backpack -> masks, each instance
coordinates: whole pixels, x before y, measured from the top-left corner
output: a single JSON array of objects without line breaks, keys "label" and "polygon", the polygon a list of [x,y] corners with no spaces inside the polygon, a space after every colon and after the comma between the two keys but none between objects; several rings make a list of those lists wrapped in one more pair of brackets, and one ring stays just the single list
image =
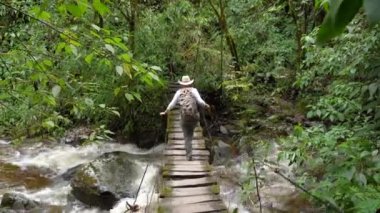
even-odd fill
[{"label": "backpack", "polygon": [[199,121],[199,116],[197,104],[196,100],[193,96],[191,90],[193,89],[191,88],[182,88],[180,92],[179,100],[181,116],[182,121],[186,122],[190,122]]}]

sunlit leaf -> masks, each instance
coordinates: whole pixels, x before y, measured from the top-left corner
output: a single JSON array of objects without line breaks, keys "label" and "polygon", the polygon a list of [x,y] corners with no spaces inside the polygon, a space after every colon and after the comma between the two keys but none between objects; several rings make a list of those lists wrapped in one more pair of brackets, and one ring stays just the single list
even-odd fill
[{"label": "sunlit leaf", "polygon": [[129,54],[126,53],[122,54],[118,57],[128,63],[132,62],[131,61],[131,56]]},{"label": "sunlit leaf", "polygon": [[62,49],[64,49],[66,45],[66,43],[62,42],[58,43],[58,44],[56,48],[56,52],[58,53],[62,52]]},{"label": "sunlit leaf", "polygon": [[121,89],[122,88],[118,87],[114,89],[114,95],[116,96],[120,93]]},{"label": "sunlit leaf", "polygon": [[133,95],[129,93],[125,93],[125,96],[127,100],[131,102],[132,101],[134,100],[134,96]]},{"label": "sunlit leaf", "polygon": [[95,30],[100,31],[102,29],[100,27],[94,24],[91,24],[91,25]]},{"label": "sunlit leaf", "polygon": [[160,81],[159,77],[155,74],[151,72],[148,73],[154,80],[159,81]]},{"label": "sunlit leaf", "polygon": [[133,92],[133,96],[138,100],[141,102],[142,102],[141,95],[139,93],[135,92]]},{"label": "sunlit leaf", "polygon": [[73,4],[70,4],[66,5],[67,12],[68,11],[74,16],[79,18],[80,17],[83,15],[83,11],[77,6],[79,5]]},{"label": "sunlit leaf", "polygon": [[120,113],[118,111],[114,110],[112,110],[112,113],[118,116],[119,117],[120,117]]},{"label": "sunlit leaf", "polygon": [[71,53],[75,55],[76,57],[78,54],[78,50],[75,46],[71,44],[70,47]]},{"label": "sunlit leaf", "polygon": [[41,9],[41,7],[36,6],[34,7],[33,7],[30,11],[33,16],[37,18],[45,21],[49,21],[51,17],[51,14]]},{"label": "sunlit leaf", "polygon": [[58,97],[58,96],[61,91],[61,87],[59,85],[55,85],[52,89],[52,93],[54,97]]},{"label": "sunlit leaf", "polygon": [[115,54],[115,49],[109,44],[105,44],[105,48],[113,54]]},{"label": "sunlit leaf", "polygon": [[45,96],[45,98],[44,99],[47,104],[51,106],[56,106],[56,102],[54,97],[52,96]]},{"label": "sunlit leaf", "polygon": [[162,71],[162,69],[160,67],[156,66],[151,66],[151,69],[158,71]]},{"label": "sunlit leaf", "polygon": [[42,126],[47,129],[50,129],[55,127],[55,123],[53,121],[49,120],[44,122],[43,122]]},{"label": "sunlit leaf", "polygon": [[128,76],[131,80],[132,79],[132,75],[130,65],[128,64],[123,64],[124,71]]},{"label": "sunlit leaf", "polygon": [[87,64],[91,64],[94,56],[94,53],[92,53],[88,55],[85,57],[85,60]]},{"label": "sunlit leaf", "polygon": [[43,65],[44,64],[50,67],[53,66],[53,62],[52,61],[48,59],[44,59],[43,61]]},{"label": "sunlit leaf", "polygon": [[110,9],[104,4],[99,0],[94,0],[93,2],[93,6],[96,11],[102,16],[103,16],[110,12]]},{"label": "sunlit leaf", "polygon": [[119,66],[116,66],[116,72],[120,75],[118,76],[122,76],[122,75],[124,71],[123,67]]}]

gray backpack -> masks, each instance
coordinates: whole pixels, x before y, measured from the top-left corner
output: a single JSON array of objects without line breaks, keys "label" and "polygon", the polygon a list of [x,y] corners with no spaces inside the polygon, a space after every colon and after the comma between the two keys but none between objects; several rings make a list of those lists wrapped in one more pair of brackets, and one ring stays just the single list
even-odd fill
[{"label": "gray backpack", "polygon": [[182,121],[187,122],[192,122],[199,121],[199,117],[198,108],[196,100],[193,96],[191,90],[193,89],[191,88],[182,88],[180,92],[179,102],[180,106],[181,116]]}]

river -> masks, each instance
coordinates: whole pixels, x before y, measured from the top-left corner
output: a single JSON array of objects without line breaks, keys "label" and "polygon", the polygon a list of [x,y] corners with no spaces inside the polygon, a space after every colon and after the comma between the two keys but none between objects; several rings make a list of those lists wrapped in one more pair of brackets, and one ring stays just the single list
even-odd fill
[{"label": "river", "polygon": [[[63,176],[72,169],[82,164],[90,162],[105,153],[120,151],[128,153],[135,157],[134,161],[144,169],[149,165],[141,188],[135,203],[141,205],[145,205],[152,194],[154,183],[159,171],[160,162],[156,160],[156,156],[164,149],[165,145],[160,145],[151,149],[147,150],[140,149],[132,144],[104,143],[94,144],[78,147],[74,147],[70,145],[62,144],[37,143],[33,144],[26,144],[15,149],[8,141],[0,140],[0,160],[3,170],[0,176],[0,199],[5,192],[18,192],[23,194],[30,199],[54,206],[60,206],[66,212],[101,212],[98,208],[89,209],[79,203],[79,202],[74,205],[68,206],[68,196],[71,191],[70,181],[61,176]],[[119,201],[110,212],[115,213],[124,212],[126,209],[126,202],[133,203],[136,199],[126,197]]]},{"label": "river", "polygon": [[[155,188],[155,183],[161,164],[159,157],[161,153],[165,148],[164,143],[148,150],[140,149],[135,144],[103,143],[95,143],[90,145],[75,147],[66,144],[48,143],[41,143],[25,144],[16,148],[9,143],[11,142],[4,140],[0,140],[0,178],[0,200],[5,192],[18,192],[30,199],[50,205],[63,212],[80,212],[97,213],[104,212],[97,208],[90,208],[77,201],[69,201],[71,192],[70,179],[64,177],[69,176],[70,171],[83,164],[89,163],[105,153],[121,151],[131,154],[136,162],[144,171],[147,165],[149,165],[139,193],[136,199],[136,205],[145,206],[152,200],[157,200],[157,195]],[[230,182],[220,180],[221,196],[226,204],[230,209],[239,208],[240,212],[244,213],[249,212],[242,207],[239,201],[240,191],[237,186],[233,186]],[[127,211],[126,202],[135,203],[135,198],[124,197],[109,211],[112,213],[121,213]],[[223,170],[223,166],[218,168]]]}]

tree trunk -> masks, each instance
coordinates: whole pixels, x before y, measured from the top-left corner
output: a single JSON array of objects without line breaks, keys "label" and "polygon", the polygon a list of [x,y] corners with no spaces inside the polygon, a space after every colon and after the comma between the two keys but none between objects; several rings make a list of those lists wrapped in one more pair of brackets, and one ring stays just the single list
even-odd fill
[{"label": "tree trunk", "polygon": [[129,39],[130,47],[133,54],[135,51],[135,36],[137,17],[138,9],[138,5],[137,1],[139,0],[131,0],[130,3],[130,11],[129,28],[129,34],[130,32]]},{"label": "tree trunk", "polygon": [[222,0],[219,1],[220,7],[220,14],[214,5],[211,0],[209,0],[209,2],[214,12],[218,18],[219,25],[223,34],[225,36],[228,47],[233,59],[233,64],[235,72],[236,71],[240,71],[241,69],[238,54],[235,42],[229,31],[228,25],[226,19],[224,10],[224,6]]}]

